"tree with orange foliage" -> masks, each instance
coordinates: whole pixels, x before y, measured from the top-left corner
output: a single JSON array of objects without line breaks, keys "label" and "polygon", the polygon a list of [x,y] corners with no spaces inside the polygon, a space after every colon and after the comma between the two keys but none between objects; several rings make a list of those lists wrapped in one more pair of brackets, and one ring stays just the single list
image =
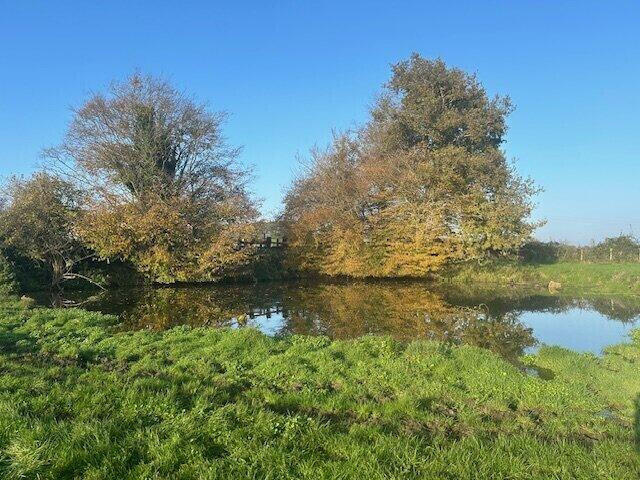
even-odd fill
[{"label": "tree with orange foliage", "polygon": [[53,288],[60,288],[63,282],[76,279],[83,279],[93,283],[91,279],[78,273],[77,268],[81,262],[93,256],[92,252],[86,249],[75,233],[75,228],[82,219],[82,206],[86,196],[71,183],[42,172],[37,172],[29,178],[13,177],[4,186],[4,204],[0,211],[0,246],[11,249],[21,256],[44,267]]},{"label": "tree with orange foliage", "polygon": [[221,131],[225,114],[212,113],[163,81],[152,77],[134,75],[125,82],[113,84],[107,94],[95,94],[76,110],[62,145],[46,151],[55,170],[73,180],[90,194],[85,216],[75,229],[81,239],[103,258],[128,260],[156,281],[171,282],[178,280],[210,280],[241,267],[251,256],[249,249],[237,250],[236,238],[252,235],[251,224],[257,215],[255,203],[246,190],[248,172],[237,164],[238,150],[227,145]]},{"label": "tree with orange foliage", "polygon": [[500,149],[506,130],[506,118],[513,108],[507,97],[490,98],[474,76],[447,66],[440,60],[431,61],[414,54],[409,60],[396,64],[386,89],[372,110],[370,121],[356,133],[337,135],[329,150],[312,152],[311,162],[286,195],[283,219],[291,245],[291,260],[303,269],[324,274],[364,277],[421,276],[454,262],[511,254],[529,237],[537,225],[528,220],[532,208],[531,197],[538,191],[531,181],[519,177]]}]

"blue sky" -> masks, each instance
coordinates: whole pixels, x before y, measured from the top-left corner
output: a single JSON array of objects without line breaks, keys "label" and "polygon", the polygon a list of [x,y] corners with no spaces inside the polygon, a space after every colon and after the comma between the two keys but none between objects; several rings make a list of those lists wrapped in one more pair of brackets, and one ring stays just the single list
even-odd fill
[{"label": "blue sky", "polygon": [[332,129],[352,128],[366,120],[369,106],[390,74],[390,65],[416,52],[476,73],[490,93],[510,94],[516,106],[505,147],[521,174],[533,177],[546,191],[538,196],[535,216],[549,221],[536,236],[583,243],[624,232],[640,233],[640,1],[506,1],[324,2],[104,1],[0,1],[0,175],[31,172],[38,165],[41,148],[59,143],[71,115],[69,108],[109,83],[136,70],[164,76],[214,109],[232,113],[224,130],[231,144],[244,146],[242,161],[255,166],[254,191],[264,199],[264,214],[275,212],[296,167],[296,155],[329,141]]}]

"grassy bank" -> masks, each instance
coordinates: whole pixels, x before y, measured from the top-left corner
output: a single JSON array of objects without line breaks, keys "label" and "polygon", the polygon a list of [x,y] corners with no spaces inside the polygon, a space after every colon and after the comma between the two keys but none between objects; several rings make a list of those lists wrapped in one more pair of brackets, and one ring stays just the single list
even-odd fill
[{"label": "grassy bank", "polygon": [[459,284],[489,284],[535,286],[546,287],[550,281],[559,282],[564,290],[588,291],[606,294],[618,294],[627,293],[640,294],[640,263],[595,264],[581,263],[559,263],[534,265],[515,263],[507,263],[495,265],[468,265],[442,275],[439,279]]},{"label": "grassy bank", "polygon": [[557,479],[582,478],[636,479],[640,471],[640,458],[633,432],[640,386],[640,333],[630,343],[611,347],[602,359],[549,347],[523,361],[554,376],[550,381],[526,375],[494,354],[471,346],[453,347],[425,340],[402,344],[383,337],[365,337],[355,341],[332,341],[319,337],[269,338],[253,330],[222,330],[179,327],[162,332],[118,332],[115,318],[79,310],[30,309],[13,299],[0,301],[0,477],[8,479],[247,478],[368,478]]}]

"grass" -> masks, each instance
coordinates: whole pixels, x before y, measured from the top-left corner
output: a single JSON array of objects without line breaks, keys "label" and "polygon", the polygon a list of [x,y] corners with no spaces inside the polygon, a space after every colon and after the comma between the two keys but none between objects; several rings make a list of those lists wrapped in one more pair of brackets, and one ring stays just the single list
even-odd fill
[{"label": "grass", "polygon": [[400,343],[385,337],[368,336],[348,341],[330,341],[323,337],[270,338],[252,329],[237,330],[177,327],[161,332],[120,330],[115,317],[82,311],[31,308],[10,297],[0,300],[0,479],[71,479],[306,479],[637,479],[640,473],[640,455],[638,450],[640,398],[640,331],[628,343],[610,347],[601,358],[556,348],[544,348],[536,355],[523,357],[523,362],[553,375],[549,381],[527,375],[497,356],[480,348],[423,341]]},{"label": "grass", "polygon": [[506,263],[494,265],[467,265],[444,275],[440,279],[459,284],[476,284],[480,283],[489,284],[547,286],[550,281],[561,283],[563,290],[586,291],[597,292],[601,294],[622,294],[627,293],[640,294],[640,263],[597,264],[579,263],[560,263],[535,265],[515,263]]}]

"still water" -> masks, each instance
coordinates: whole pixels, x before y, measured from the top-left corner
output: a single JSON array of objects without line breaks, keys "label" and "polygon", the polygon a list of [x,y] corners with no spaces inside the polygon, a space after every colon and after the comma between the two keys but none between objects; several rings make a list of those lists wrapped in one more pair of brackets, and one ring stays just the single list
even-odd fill
[{"label": "still water", "polygon": [[609,297],[594,295],[575,296],[553,295],[542,292],[511,290],[493,291],[475,288],[440,287],[419,282],[382,282],[318,283],[295,282],[249,285],[130,289],[111,290],[98,295],[78,294],[73,300],[81,304],[82,308],[118,315],[122,322],[122,328],[159,330],[181,325],[242,328],[255,327],[269,335],[278,336],[293,334],[326,335],[332,338],[345,339],[373,333],[390,335],[398,339],[430,338],[457,343],[468,343],[487,348],[513,359],[524,353],[535,351],[542,344],[561,346],[582,352],[601,353],[604,347],[627,340],[629,331],[640,326],[640,296]]}]

